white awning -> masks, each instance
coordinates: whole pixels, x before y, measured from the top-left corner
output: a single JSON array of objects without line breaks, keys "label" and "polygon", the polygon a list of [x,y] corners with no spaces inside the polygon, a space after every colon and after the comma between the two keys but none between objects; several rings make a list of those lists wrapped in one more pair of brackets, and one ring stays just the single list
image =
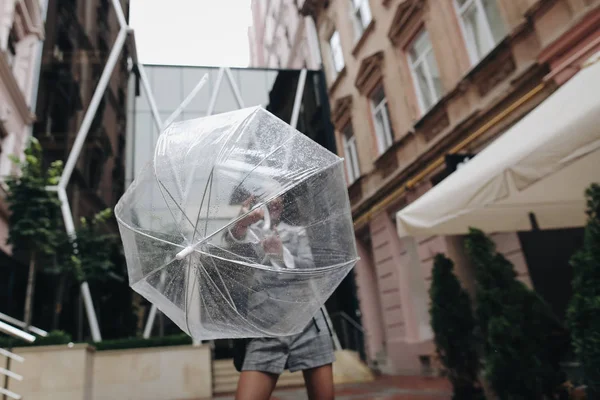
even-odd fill
[{"label": "white awning", "polygon": [[401,237],[408,236],[465,234],[471,226],[487,232],[501,232],[527,230],[532,228],[530,213],[534,215],[540,229],[551,229],[583,226],[586,221],[584,191],[593,182],[600,182],[600,62],[595,62],[583,69],[536,108],[465,165],[397,214],[398,233]]}]

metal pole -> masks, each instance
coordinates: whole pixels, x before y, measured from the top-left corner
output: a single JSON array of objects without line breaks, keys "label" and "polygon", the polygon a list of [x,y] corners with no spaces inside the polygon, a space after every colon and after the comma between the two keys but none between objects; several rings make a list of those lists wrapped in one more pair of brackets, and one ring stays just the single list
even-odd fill
[{"label": "metal pole", "polygon": [[[83,281],[80,286],[90,329],[93,341],[98,342],[102,340],[100,331],[88,283]],[[65,226],[65,230],[73,242],[76,238],[76,232],[67,194],[65,189],[58,187],[58,196],[61,202],[61,209]],[[74,248],[73,251],[77,255],[78,249]]]},{"label": "metal pole", "polygon": [[153,304],[152,304],[143,334],[143,339],[147,339],[150,337],[155,318],[157,310],[157,307]]},{"label": "metal pole", "polygon": [[342,349],[340,342],[334,327],[331,320],[328,312],[325,306],[322,306],[321,309],[331,330],[333,342],[334,342],[334,349],[337,351]]},{"label": "metal pole", "polygon": [[190,93],[186,98],[164,123],[164,127],[168,126],[182,113],[185,108],[193,99],[199,92],[206,83],[208,79],[208,74],[205,74],[196,86]]},{"label": "metal pole", "polygon": [[21,330],[1,321],[0,322],[0,332],[19,339],[26,341],[30,343],[34,342],[36,338],[32,335],[26,332]]},{"label": "metal pole", "polygon": [[[25,329],[26,325],[24,322],[14,318],[2,313],[0,313],[0,320],[4,321],[20,328]],[[29,326],[29,331],[37,335],[42,337],[46,337],[48,334],[48,332],[33,326]],[[0,350],[0,355],[1,353],[1,348]]]},{"label": "metal pole", "polygon": [[296,129],[300,110],[302,102],[302,98],[304,91],[307,74],[307,69],[302,69],[300,73],[296,92],[295,97],[290,124],[292,128]]},{"label": "metal pole", "polygon": [[140,79],[145,90],[154,120],[156,127],[159,132],[159,135],[162,128],[162,123],[155,100],[151,91],[150,85],[143,64],[139,63],[137,64],[140,77]]},{"label": "metal pole", "polygon": [[244,103],[238,88],[237,84],[234,79],[230,68],[226,67],[225,70],[226,73],[236,100],[239,109],[245,108],[244,107]]},{"label": "metal pole", "polygon": [[122,7],[119,0],[112,0],[113,7],[115,10],[118,21],[121,28],[122,29],[129,29]]},{"label": "metal pole", "polygon": [[217,80],[214,87],[209,103],[207,110],[206,116],[210,116],[213,114],[215,105],[216,105],[216,101],[224,74],[225,70],[225,68],[221,67],[218,72]]}]

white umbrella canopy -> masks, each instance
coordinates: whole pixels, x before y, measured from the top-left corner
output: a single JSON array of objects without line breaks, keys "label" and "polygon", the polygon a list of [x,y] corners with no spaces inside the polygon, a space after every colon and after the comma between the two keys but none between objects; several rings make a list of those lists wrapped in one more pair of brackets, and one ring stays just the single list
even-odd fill
[{"label": "white umbrella canopy", "polygon": [[465,234],[471,226],[487,232],[505,232],[530,230],[534,220],[540,229],[556,229],[582,226],[586,220],[584,191],[592,182],[600,182],[600,73],[600,62],[595,62],[585,68],[520,121],[470,161],[420,198],[396,214],[398,231],[401,237],[408,236]]},{"label": "white umbrella canopy", "polygon": [[[351,213],[346,187],[342,160],[262,108],[247,109],[178,123],[169,126],[159,137],[153,162],[149,163],[119,201],[115,210],[125,251],[131,287],[160,309],[184,331],[198,340],[246,337],[282,336],[300,332],[357,262]],[[283,251],[291,257],[291,265],[276,263],[256,249],[262,230],[250,230],[258,240],[231,241],[230,229],[246,215],[240,213],[242,201],[253,198],[254,209],[265,209],[263,229],[269,224],[268,206],[275,201],[284,205],[279,227],[285,225],[290,236],[307,238],[309,250],[294,264],[295,248],[288,249],[282,231]]]}]

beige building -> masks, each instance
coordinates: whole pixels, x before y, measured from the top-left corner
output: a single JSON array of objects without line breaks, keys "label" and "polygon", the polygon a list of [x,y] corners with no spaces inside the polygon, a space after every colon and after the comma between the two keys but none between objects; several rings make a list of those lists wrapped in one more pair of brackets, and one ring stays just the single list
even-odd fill
[{"label": "beige building", "polygon": [[37,0],[20,1],[8,0],[0,0],[0,178],[1,182],[0,187],[0,247],[1,257],[12,255],[12,250],[6,243],[8,236],[8,206],[4,200],[6,196],[6,187],[3,182],[5,177],[13,173],[15,169],[14,163],[10,159],[11,155],[22,156],[35,119],[33,104],[37,87],[37,65],[39,61],[39,53],[43,44],[44,34],[43,8],[44,4]]},{"label": "beige building", "polygon": [[314,22],[311,18],[302,16],[298,11],[296,0],[252,0],[252,13],[253,23],[249,30],[250,53],[251,53],[250,67],[281,69],[300,69],[305,68],[315,70],[320,69],[321,62]]},{"label": "beige building", "polygon": [[[469,291],[474,289],[473,273],[465,268],[462,236],[436,236],[400,239],[396,233],[395,214],[441,181],[534,108],[577,72],[582,62],[600,49],[600,0],[308,0],[298,2],[303,15],[312,16],[316,24],[326,74],[339,154],[344,156],[358,244],[362,260],[355,270],[369,360],[374,366],[391,373],[416,373],[426,371],[435,361],[428,311],[428,291],[434,254],[438,252],[449,254],[459,264],[457,274]],[[520,279],[540,292],[558,313],[563,314],[569,296],[553,296],[569,290],[568,254],[556,254],[549,260],[555,273],[549,275],[537,267],[543,256],[528,236],[515,232],[492,235],[498,247],[514,264]],[[578,237],[581,232],[554,232],[544,240],[556,240],[558,249],[565,238]]]}]

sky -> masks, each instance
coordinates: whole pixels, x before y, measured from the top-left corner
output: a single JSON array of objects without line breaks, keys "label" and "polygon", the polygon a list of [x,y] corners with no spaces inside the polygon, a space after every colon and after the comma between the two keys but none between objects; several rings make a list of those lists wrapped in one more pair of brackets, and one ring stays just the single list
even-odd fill
[{"label": "sky", "polygon": [[245,67],[249,64],[248,28],[251,24],[250,0],[132,0],[130,4],[130,26],[134,29],[139,60],[145,64],[164,64]]}]

